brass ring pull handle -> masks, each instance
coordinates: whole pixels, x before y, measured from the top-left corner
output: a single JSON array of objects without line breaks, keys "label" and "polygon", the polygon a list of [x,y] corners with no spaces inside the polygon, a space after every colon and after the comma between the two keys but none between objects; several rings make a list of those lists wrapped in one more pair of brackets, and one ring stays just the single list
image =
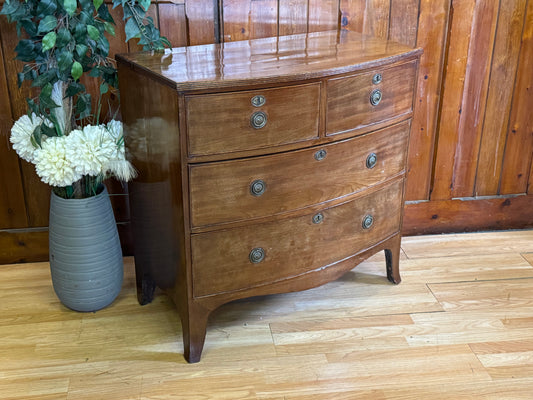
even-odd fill
[{"label": "brass ring pull handle", "polygon": [[369,154],[366,160],[366,166],[368,169],[372,169],[376,166],[377,162],[378,159],[376,154],[374,153],[370,153],[372,154]]},{"label": "brass ring pull handle", "polygon": [[266,183],[262,180],[255,180],[251,183],[250,188],[250,192],[252,195],[257,197],[263,195],[266,189]]},{"label": "brass ring pull handle", "polygon": [[251,263],[256,264],[261,263],[265,258],[266,254],[264,249],[259,247],[257,248],[252,249],[249,255],[249,259]]},{"label": "brass ring pull handle", "polygon": [[321,149],[315,153],[314,157],[317,161],[321,161],[326,158],[327,152],[327,151],[323,149]]},{"label": "brass ring pull handle", "polygon": [[266,102],[266,98],[262,95],[255,95],[251,100],[251,104],[255,107],[259,107],[263,106]]},{"label": "brass ring pull handle", "polygon": [[366,229],[370,229],[373,225],[374,223],[374,219],[372,215],[367,215],[363,218],[362,225],[363,229],[368,230]]},{"label": "brass ring pull handle", "polygon": [[373,106],[377,106],[381,102],[382,98],[382,94],[381,90],[377,89],[373,91],[372,92],[370,96],[370,102]]},{"label": "brass ring pull handle", "polygon": [[319,224],[323,222],[324,218],[323,214],[322,213],[318,213],[314,215],[312,219],[313,224]]},{"label": "brass ring pull handle", "polygon": [[383,79],[382,75],[381,73],[377,73],[373,76],[372,80],[373,84],[375,84],[376,85],[381,83]]},{"label": "brass ring pull handle", "polygon": [[252,114],[252,115],[250,119],[251,126],[255,129],[260,129],[262,128],[266,125],[267,121],[267,115],[265,112],[261,111],[257,111]]}]

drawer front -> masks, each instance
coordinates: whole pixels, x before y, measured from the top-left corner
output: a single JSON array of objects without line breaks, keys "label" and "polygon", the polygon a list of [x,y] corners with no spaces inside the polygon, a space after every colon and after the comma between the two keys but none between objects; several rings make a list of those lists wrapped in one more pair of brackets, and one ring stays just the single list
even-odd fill
[{"label": "drawer front", "polygon": [[191,242],[192,249],[193,283],[194,296],[197,297],[238,290],[266,284],[296,276],[337,262],[367,249],[400,230],[403,180],[399,180],[376,192],[355,200],[311,214],[279,221],[253,225],[232,229],[192,235]]},{"label": "drawer front", "polygon": [[250,150],[304,141],[318,137],[319,115],[320,83],[288,87],[241,92],[186,96],[188,143],[189,155],[208,155]]},{"label": "drawer front", "polygon": [[248,219],[264,217],[340,198],[376,184],[404,171],[409,129],[409,121],[369,134],[335,143],[308,149],[255,158],[193,165],[189,167],[190,201],[191,223],[193,227],[199,227]]},{"label": "drawer front", "polygon": [[416,61],[389,68],[340,78],[334,78],[327,81],[327,135],[332,135],[352,130],[359,129],[411,112],[413,106],[412,101],[416,76]]}]

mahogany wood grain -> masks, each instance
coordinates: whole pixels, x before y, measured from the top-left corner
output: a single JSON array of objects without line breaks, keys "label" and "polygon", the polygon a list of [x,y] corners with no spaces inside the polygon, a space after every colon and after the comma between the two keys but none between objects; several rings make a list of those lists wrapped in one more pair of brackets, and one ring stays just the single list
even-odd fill
[{"label": "mahogany wood grain", "polygon": [[[399,231],[400,227],[401,204],[403,179],[371,194],[333,207],[320,210],[323,220],[318,224],[313,222],[313,216],[318,214],[307,214],[294,218],[262,224],[255,224],[233,229],[193,235],[191,241],[193,265],[193,278],[194,296],[199,297],[264,285],[321,269],[352,256],[372,246],[382,238],[388,237]],[[249,255],[253,248],[262,248],[265,252],[265,259],[256,265],[250,261]],[[375,223],[368,229],[363,229],[363,219],[369,215],[373,216]]]},{"label": "mahogany wood grain", "polygon": [[494,52],[484,124],[484,136],[481,143],[479,158],[479,166],[474,194],[478,196],[494,195],[498,194],[501,176],[503,159],[516,76],[522,33],[524,25],[525,7],[527,3],[525,0],[510,0],[501,2],[497,31],[494,46]]},{"label": "mahogany wood grain", "polygon": [[301,33],[306,33],[308,30],[308,0],[279,0],[279,36]]},{"label": "mahogany wood grain", "polygon": [[[404,123],[366,135],[331,144],[298,151],[255,158],[196,165],[190,166],[190,194],[192,227],[198,227],[264,217],[301,209],[316,204],[321,204],[345,197],[382,182],[400,174],[404,171],[410,124]],[[251,195],[250,186],[254,180],[263,180],[266,186],[264,194],[257,196]],[[370,168],[365,164],[372,153],[378,158],[375,167]],[[317,151],[327,151],[325,158],[320,161],[316,160]]]},{"label": "mahogany wood grain", "polygon": [[[351,130],[363,128],[378,122],[386,121],[395,117],[412,112],[413,101],[410,95],[414,91],[417,74],[417,62],[411,62],[388,68],[382,68],[356,75],[330,79],[327,83],[327,120],[326,135],[332,135]],[[379,91],[383,94],[379,104],[373,105],[370,100],[373,91]],[[381,74],[383,80],[377,84],[372,82],[376,74]]]},{"label": "mahogany wood grain", "polygon": [[[141,64],[144,72],[154,74],[165,83],[180,91],[205,90],[231,91],[241,87],[249,88],[252,80],[256,86],[267,84],[278,85],[299,80],[324,77],[328,75],[355,72],[363,69],[382,66],[385,60],[390,63],[419,55],[422,51],[394,42],[388,42],[372,37],[359,35],[359,33],[342,30],[321,32],[255,40],[173,49],[163,55],[146,52],[118,55],[119,59],[125,62]],[[161,69],[161,63],[166,67]]]},{"label": "mahogany wood grain", "polygon": [[[290,86],[271,89],[186,97],[188,135],[188,150],[190,156],[217,154],[262,148],[304,141],[319,137],[319,116],[320,82],[315,84]],[[251,119],[259,113],[264,113],[267,119],[265,125],[260,128],[253,127]],[[257,96],[263,96],[265,104],[260,106],[254,106],[251,100]]]},{"label": "mahogany wood grain", "polygon": [[471,36],[471,23],[476,3],[468,0],[457,0],[452,2],[449,31],[448,36],[449,46],[447,50],[446,66],[444,78],[440,114],[438,140],[435,151],[433,185],[430,200],[441,200],[450,199],[453,186],[453,177],[454,163],[458,142],[458,130],[464,94],[465,76],[467,68],[468,54]]},{"label": "mahogany wood grain", "polygon": [[[500,194],[528,193],[528,183],[532,182],[529,172],[532,165],[531,159],[525,155],[533,153],[533,75],[531,71],[533,63],[533,2],[529,1],[524,26],[517,78],[512,105],[502,170],[500,189]],[[533,188],[530,183],[529,187]]]},{"label": "mahogany wood grain", "polygon": [[420,5],[420,12],[418,30],[417,45],[424,49],[420,62],[417,90],[414,111],[408,161],[408,175],[406,193],[406,200],[429,200],[430,186],[433,170],[433,158],[436,139],[439,108],[440,103],[444,61],[448,29],[448,18],[451,0],[421,0]]},{"label": "mahogany wood grain", "polygon": [[42,229],[34,229],[26,231],[16,230],[0,230],[0,264],[7,264],[32,262],[48,260],[48,230],[44,228]]},{"label": "mahogany wood grain", "polygon": [[222,2],[223,24],[223,42],[235,41],[259,38],[272,36],[276,36],[278,32],[278,7],[277,0],[226,0]]},{"label": "mahogany wood grain", "polygon": [[477,162],[483,130],[483,119],[486,109],[489,81],[491,73],[492,51],[498,18],[499,2],[477,2],[474,11],[464,88],[458,127],[456,152],[454,161],[451,196],[453,198],[473,196],[476,177],[479,167]]}]

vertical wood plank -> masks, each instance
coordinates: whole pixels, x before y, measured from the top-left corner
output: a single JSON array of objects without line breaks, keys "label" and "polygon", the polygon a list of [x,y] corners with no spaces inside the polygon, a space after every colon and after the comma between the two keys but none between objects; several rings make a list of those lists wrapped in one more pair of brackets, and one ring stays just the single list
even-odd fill
[{"label": "vertical wood plank", "polygon": [[468,0],[453,0],[450,15],[450,24],[448,38],[447,60],[442,99],[439,131],[435,159],[433,185],[431,196],[431,200],[445,200],[451,198],[455,155],[458,144],[458,129],[464,92],[464,79],[466,71],[471,32],[471,26],[473,17],[475,2]]},{"label": "vertical wood plank", "polygon": [[188,44],[191,45],[210,44],[215,42],[215,19],[218,19],[218,15],[215,15],[216,11],[214,4],[214,0],[188,0],[185,2],[188,33]]},{"label": "vertical wood plank", "polygon": [[[11,108],[13,119],[17,119],[27,112],[26,98],[31,96],[29,86],[26,81],[19,90],[17,80],[17,74],[22,68],[22,63],[15,60],[15,54],[14,49],[18,41],[14,24],[8,24],[3,17],[3,21],[0,25],[0,30],[2,41],[4,60],[5,73],[7,78],[7,84],[9,92]],[[26,206],[26,213],[29,227],[39,227],[48,225],[48,215],[50,191],[50,187],[40,181],[35,172],[34,165],[20,159],[21,173],[21,182],[24,189],[24,195]]]},{"label": "vertical wood plank", "polygon": [[498,193],[502,168],[502,164],[516,75],[521,40],[523,29],[526,0],[507,0],[501,2],[500,13],[498,21],[487,103],[479,160],[475,192],[476,196],[496,195]]},{"label": "vertical wood plank", "polygon": [[530,194],[533,188],[529,171],[532,165],[533,147],[533,1],[529,0],[524,28],[518,73],[511,112],[507,143],[505,151],[500,192],[502,194],[509,194],[524,193],[528,191],[528,181]]},{"label": "vertical wood plank", "polygon": [[391,0],[390,16],[389,39],[408,45],[413,46],[416,44],[418,27],[418,21],[420,0]]},{"label": "vertical wood plank", "polygon": [[389,33],[390,0],[340,0],[341,26],[347,29],[373,36],[386,39]]},{"label": "vertical wood plank", "polygon": [[173,47],[187,46],[187,29],[185,9],[185,4],[172,4],[174,3],[166,4],[158,4],[159,18],[159,28],[162,35],[166,37],[171,43]]},{"label": "vertical wood plank", "polygon": [[493,47],[500,1],[477,1],[472,26],[472,32],[465,79],[465,86],[458,128],[458,142],[454,162],[452,197],[456,198],[473,196],[476,176],[478,166],[477,163],[482,132],[490,74]]},{"label": "vertical wood plank", "polygon": [[277,0],[225,0],[223,3],[223,41],[231,41],[244,40],[272,36],[276,36],[278,31],[278,13]]},{"label": "vertical wood plank", "polygon": [[26,210],[21,176],[18,157],[16,153],[11,147],[9,140],[10,132],[13,122],[11,107],[4,66],[4,60],[2,47],[0,44],[0,186],[1,190],[0,201],[0,229],[21,228],[25,227],[28,223],[26,215]]},{"label": "vertical wood plank", "polygon": [[420,0],[420,13],[417,40],[417,45],[424,49],[420,62],[417,90],[410,143],[408,166],[408,175],[406,193],[406,200],[428,200],[432,173],[432,165],[442,81],[444,53],[446,44],[448,21],[451,0]]},{"label": "vertical wood plank", "polygon": [[307,32],[308,13],[308,0],[279,0],[279,35],[288,35],[292,34],[305,33]]},{"label": "vertical wood plank", "polygon": [[339,0],[309,0],[309,9],[308,32],[314,32],[337,29],[339,24]]}]

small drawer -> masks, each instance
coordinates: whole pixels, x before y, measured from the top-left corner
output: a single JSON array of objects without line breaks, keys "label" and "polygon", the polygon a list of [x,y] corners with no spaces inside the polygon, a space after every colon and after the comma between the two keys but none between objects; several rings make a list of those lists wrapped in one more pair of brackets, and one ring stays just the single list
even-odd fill
[{"label": "small drawer", "polygon": [[408,63],[355,75],[329,79],[327,83],[327,120],[326,135],[332,135],[363,128],[395,118],[412,112],[412,101],[416,77],[417,63],[413,61]]},{"label": "small drawer", "polygon": [[237,160],[199,164],[189,166],[190,202],[191,223],[193,228],[264,217],[334,200],[349,195],[386,180],[404,171],[410,122],[403,123],[369,134],[327,145],[268,156]]},{"label": "small drawer", "polygon": [[403,184],[403,178],[378,191],[363,197],[340,205],[302,216],[269,223],[255,224],[239,228],[192,235],[191,241],[192,251],[193,291],[195,297],[205,296],[244,289],[286,279],[327,266],[356,254],[399,231],[400,227]]},{"label": "small drawer", "polygon": [[188,151],[190,156],[219,154],[258,149],[310,140],[318,137],[319,115],[320,83],[261,90],[203,95],[186,96],[187,131],[188,137]]}]

